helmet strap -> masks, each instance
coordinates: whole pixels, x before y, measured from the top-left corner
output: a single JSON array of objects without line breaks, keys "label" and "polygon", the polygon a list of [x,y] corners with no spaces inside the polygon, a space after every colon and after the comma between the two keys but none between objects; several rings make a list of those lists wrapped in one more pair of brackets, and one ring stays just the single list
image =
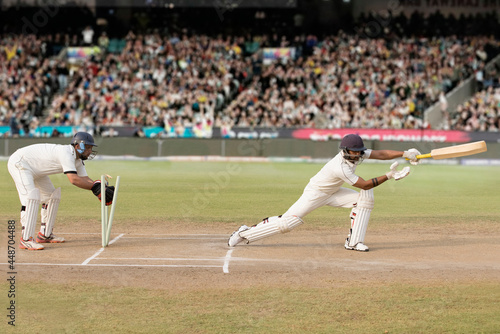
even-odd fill
[{"label": "helmet strap", "polygon": [[342,149],[342,155],[343,159],[352,164],[357,165],[361,163],[364,159],[364,151],[358,156],[354,156],[350,154],[348,149]]}]

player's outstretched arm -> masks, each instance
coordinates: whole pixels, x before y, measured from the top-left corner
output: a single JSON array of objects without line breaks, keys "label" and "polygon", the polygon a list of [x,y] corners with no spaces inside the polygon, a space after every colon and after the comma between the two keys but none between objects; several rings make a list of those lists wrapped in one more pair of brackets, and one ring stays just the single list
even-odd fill
[{"label": "player's outstretched arm", "polygon": [[418,150],[413,148],[406,151],[383,150],[376,150],[372,151],[369,158],[371,159],[384,160],[391,160],[396,158],[403,157],[408,159],[412,165],[416,165],[419,163],[419,159],[416,157],[421,154]]},{"label": "player's outstretched arm", "polygon": [[396,180],[400,180],[408,175],[410,171],[410,167],[405,167],[400,171],[397,170],[398,162],[394,162],[390,167],[390,171],[384,175],[368,180],[364,180],[363,178],[359,177],[357,182],[353,186],[364,190],[368,190],[373,188],[379,185],[392,178]]},{"label": "player's outstretched arm", "polygon": [[358,181],[352,186],[359,188],[363,190],[368,190],[373,188],[383,183],[388,180],[387,176],[383,175],[369,180],[364,180],[363,178],[359,177]]},{"label": "player's outstretched arm", "polygon": [[66,174],[71,184],[72,184],[80,188],[88,190],[91,190],[93,185],[94,181],[89,178],[88,176],[82,177],[79,176],[75,173],[68,173]]},{"label": "player's outstretched arm", "polygon": [[397,158],[403,157],[404,153],[403,151],[387,150],[373,150],[370,155],[369,159],[385,160],[389,160]]}]

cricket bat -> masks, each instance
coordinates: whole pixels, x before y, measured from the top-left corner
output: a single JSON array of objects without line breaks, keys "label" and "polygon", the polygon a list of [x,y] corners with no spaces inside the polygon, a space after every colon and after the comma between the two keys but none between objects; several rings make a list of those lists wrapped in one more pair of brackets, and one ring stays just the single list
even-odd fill
[{"label": "cricket bat", "polygon": [[417,155],[417,159],[432,158],[436,160],[466,156],[481,153],[487,151],[487,147],[485,141],[476,142],[460,145],[445,147],[432,150],[431,152],[427,154]]}]

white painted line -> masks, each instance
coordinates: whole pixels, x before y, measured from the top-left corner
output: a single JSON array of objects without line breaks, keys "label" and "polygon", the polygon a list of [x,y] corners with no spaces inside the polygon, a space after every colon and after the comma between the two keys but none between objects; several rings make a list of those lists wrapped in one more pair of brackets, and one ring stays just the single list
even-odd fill
[{"label": "white painted line", "polygon": [[[155,235],[162,236],[210,236],[208,237],[213,236],[224,237],[228,235],[226,234],[156,234],[155,232]],[[151,235],[152,234],[147,234],[133,233],[135,234],[130,234],[128,235],[146,236],[150,237]]]},{"label": "white painted line", "polygon": [[86,265],[92,260],[95,258],[104,251],[105,248],[103,247],[101,248],[93,255],[85,260],[81,265]]},{"label": "white painted line", "polygon": [[100,235],[103,233],[75,233],[77,232],[73,233],[70,233],[58,232],[58,234],[65,235]]},{"label": "white painted line", "polygon": [[[81,264],[83,265],[87,265],[90,261],[94,259],[103,252],[105,248],[103,247],[102,247],[93,255],[87,259]],[[115,238],[111,241],[110,240],[109,245],[113,244],[116,241],[124,235],[125,234],[121,234]]]},{"label": "white painted line", "polygon": [[138,264],[91,264],[90,266],[117,267],[163,267],[184,268],[220,268],[220,265],[161,265],[163,264],[156,265],[152,264],[148,265]]},{"label": "white painted line", "polygon": [[[217,240],[225,240],[228,238],[226,237],[195,237],[197,238],[189,237],[153,237],[149,236],[148,239],[163,240]],[[126,239],[143,239],[146,237],[139,237],[127,236]]]},{"label": "white painted line", "polygon": [[110,240],[109,245],[113,244],[115,242],[120,238],[126,234],[124,234],[123,233],[119,235],[111,241]]},{"label": "white painted line", "polygon": [[180,268],[184,267],[195,268],[220,268],[220,265],[160,265],[162,264],[156,265],[152,264],[148,265],[142,264],[85,264],[87,265],[81,264],[75,264],[61,263],[57,264],[51,263],[16,263],[16,265],[22,265],[37,266],[35,265],[44,266],[75,266],[98,267],[176,267]]},{"label": "white painted line", "polygon": [[[94,260],[123,260],[154,261],[223,261],[225,262],[229,260],[233,262],[237,261],[244,262],[277,262],[284,263],[283,259],[266,259],[252,258],[234,257],[230,257],[230,259],[225,258],[214,258],[210,259],[206,258],[130,258],[108,257],[100,257],[98,258],[94,258]],[[285,262],[293,262],[302,263],[303,261],[289,260]]]},{"label": "white painted line", "polygon": [[[226,235],[224,234],[156,234],[154,235],[161,236],[181,236],[185,237],[194,236],[206,236],[210,237],[211,236],[222,237],[226,237]],[[69,233],[60,232],[57,234],[66,235],[101,235],[101,233],[77,233],[79,232]],[[127,235],[140,236],[146,236],[150,238],[151,234],[145,234],[135,233],[133,234],[129,234]]]},{"label": "white painted line", "polygon": [[111,258],[101,257],[94,260],[136,260],[157,261],[220,261],[223,259],[219,258],[208,259],[198,258]]},{"label": "white painted line", "polygon": [[223,267],[223,272],[225,273],[229,273],[229,268],[228,270],[229,264],[229,262],[231,258],[231,255],[234,249],[230,249],[226,254],[226,255]]}]

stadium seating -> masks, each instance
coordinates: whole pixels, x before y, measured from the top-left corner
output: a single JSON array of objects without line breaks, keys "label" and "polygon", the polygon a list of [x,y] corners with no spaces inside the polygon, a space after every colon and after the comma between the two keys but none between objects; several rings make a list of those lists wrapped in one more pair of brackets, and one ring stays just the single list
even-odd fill
[{"label": "stadium seating", "polygon": [[[368,38],[358,33],[343,33],[323,36],[309,35],[223,35],[211,36],[184,31],[164,34],[156,32],[130,32],[125,36],[115,36],[108,41],[107,54],[90,57],[80,66],[72,65],[67,75],[59,67],[63,63],[48,61],[52,55],[42,50],[56,50],[79,42],[67,34],[17,36],[15,42],[21,45],[21,54],[7,60],[12,41],[4,37],[0,44],[0,87],[5,87],[12,79],[16,84],[0,94],[0,125],[21,127],[20,135],[34,133],[33,127],[58,125],[94,127],[107,126],[159,126],[172,135],[194,125],[227,127],[239,126],[262,127],[381,128],[407,129],[428,127],[422,117],[424,110],[437,101],[442,92],[447,92],[477,72],[498,50],[498,42],[486,36],[442,37],[403,37],[412,27],[403,25],[398,17],[388,29],[400,32],[401,37],[383,35],[378,38]],[[448,127],[470,131],[498,131],[498,120],[489,117],[488,126],[473,126],[463,119],[464,112],[451,115]],[[276,57],[269,65],[262,64],[263,47],[269,48]],[[8,75],[11,67],[22,65],[13,77]],[[16,92],[27,87],[28,91],[19,100]],[[297,57],[279,55],[293,49]],[[479,93],[479,101],[495,93]],[[36,80],[43,82],[43,87],[36,87]],[[466,108],[478,103],[470,102]]]}]

